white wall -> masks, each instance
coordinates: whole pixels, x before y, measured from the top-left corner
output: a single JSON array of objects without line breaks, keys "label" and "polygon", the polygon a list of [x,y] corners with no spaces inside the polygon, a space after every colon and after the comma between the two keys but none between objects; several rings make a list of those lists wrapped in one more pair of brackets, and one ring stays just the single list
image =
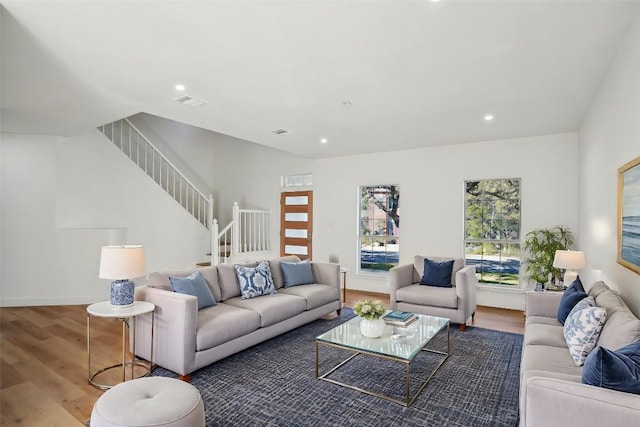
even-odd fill
[{"label": "white wall", "polygon": [[72,138],[45,136],[2,134],[1,179],[1,241],[0,302],[2,306],[88,303],[108,299],[108,281],[97,278],[100,248],[103,244],[139,243],[145,246],[147,271],[185,267],[205,258],[209,243],[208,231],[194,219],[107,140],[96,132]]},{"label": "white wall", "polygon": [[591,282],[601,276],[614,288],[620,292],[635,313],[640,315],[640,276],[616,263],[617,253],[617,168],[640,155],[640,16],[631,28],[599,90],[584,121],[579,134],[579,192],[580,196],[579,211],[579,248],[585,252],[588,270],[580,273],[588,277]]},{"label": "white wall", "polygon": [[[316,214],[314,244],[315,260],[327,260],[329,252],[339,254],[341,263],[350,270],[348,287],[382,293],[388,293],[388,279],[362,275],[356,277],[357,255],[356,251],[358,186],[376,184],[399,184],[401,189],[400,263],[410,263],[416,254],[463,257],[463,243],[464,180],[472,179],[503,178],[522,178],[522,235],[534,228],[563,225],[577,231],[577,135],[573,133],[447,146],[320,160],[314,173]],[[522,308],[523,300],[519,295],[516,302],[506,301],[504,295],[484,294],[480,302],[492,305]]]}]

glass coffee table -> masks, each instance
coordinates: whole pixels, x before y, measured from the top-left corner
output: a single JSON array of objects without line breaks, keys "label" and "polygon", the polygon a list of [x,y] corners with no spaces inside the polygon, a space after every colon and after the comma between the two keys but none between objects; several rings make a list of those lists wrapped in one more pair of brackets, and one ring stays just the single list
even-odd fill
[{"label": "glass coffee table", "polygon": [[[366,338],[360,332],[359,325],[361,318],[356,317],[315,338],[315,374],[318,379],[330,382],[403,405],[407,407],[411,405],[437,371],[448,358],[450,353],[449,319],[432,316],[416,314],[419,320],[407,328],[400,328],[386,325],[384,334],[379,338]],[[406,396],[404,400],[396,398],[342,382],[328,377],[334,372],[359,355],[378,357],[383,359],[405,363],[405,372]],[[418,388],[415,394],[411,395],[411,364],[422,351],[438,354],[440,361]],[[351,356],[321,375],[319,371],[319,352],[321,346],[329,346],[353,352]],[[445,330],[447,334],[446,351],[439,351],[426,347],[435,337]]]}]

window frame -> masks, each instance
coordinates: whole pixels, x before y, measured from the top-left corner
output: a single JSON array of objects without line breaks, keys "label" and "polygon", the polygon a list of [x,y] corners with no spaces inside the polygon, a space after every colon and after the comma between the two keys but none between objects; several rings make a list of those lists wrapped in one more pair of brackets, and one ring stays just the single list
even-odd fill
[{"label": "window frame", "polygon": [[[396,184],[382,184],[380,185],[359,185],[357,188],[357,214],[356,237],[356,255],[357,261],[356,274],[363,275],[368,275],[376,277],[383,277],[388,275],[388,270],[393,267],[399,265],[399,243],[400,239],[399,214],[400,185]],[[390,205],[396,204],[390,208],[395,214],[397,221],[390,215],[390,211],[384,210],[377,206],[373,200],[369,200],[368,204],[374,211],[373,217],[366,216],[366,222],[372,226],[368,231],[368,233],[363,232],[363,213],[365,201],[364,196],[364,189],[370,188],[373,194],[376,194],[376,189],[383,189],[393,187],[395,194],[395,198],[389,197],[385,200],[385,205],[389,206],[391,200],[396,200]],[[374,250],[373,245],[374,241],[385,241],[383,261],[379,262],[372,261],[370,265],[377,265],[377,268],[363,268],[363,241],[366,239],[371,241],[371,257],[375,260]],[[374,234],[370,232],[374,227],[385,231],[385,234]],[[376,217],[375,210],[385,213],[383,218]],[[387,251],[391,247],[395,251]],[[387,254],[391,254],[389,260]],[[389,234],[389,229],[391,229],[391,234]]]},{"label": "window frame", "polygon": [[[522,266],[522,245],[521,241],[522,223],[522,178],[489,178],[487,179],[469,179],[464,181],[463,244],[463,250],[465,265],[478,265],[476,273],[479,285],[494,286],[507,289],[512,288],[520,288],[520,273]],[[469,183],[477,182],[482,183],[489,181],[517,181],[518,185],[517,198],[507,199],[517,204],[517,219],[502,217],[502,211],[499,217],[484,217],[484,207],[491,203],[496,203],[497,199],[480,198],[479,202],[483,215],[481,219],[481,231],[488,230],[494,231],[496,227],[487,227],[483,226],[489,221],[506,223],[511,222],[517,222],[517,229],[510,227],[503,231],[510,233],[516,232],[516,237],[511,238],[489,237],[473,238],[469,237],[469,230],[470,222],[474,220],[469,213],[470,204],[468,190]],[[483,275],[491,277],[497,273],[483,271],[482,268],[486,263],[487,256],[492,256],[485,253],[484,245],[501,246],[495,249],[498,254],[498,261],[500,273],[497,274],[498,278],[493,280],[483,280]],[[467,249],[469,244],[474,245],[482,245],[479,263],[469,263]],[[511,245],[517,247],[517,257],[509,256],[508,264],[512,264],[513,259],[517,258],[517,267],[513,265],[507,265],[507,269],[518,269],[513,273],[503,273],[505,266],[504,252],[509,253],[515,249]],[[506,280],[505,277],[512,277]]]}]

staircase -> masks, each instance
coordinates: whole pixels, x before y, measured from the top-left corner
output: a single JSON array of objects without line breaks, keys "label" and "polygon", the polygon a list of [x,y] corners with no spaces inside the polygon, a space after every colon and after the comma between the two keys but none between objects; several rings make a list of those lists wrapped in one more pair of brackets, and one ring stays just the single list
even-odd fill
[{"label": "staircase", "polygon": [[233,207],[233,220],[220,231],[217,220],[213,218],[213,196],[207,196],[201,191],[126,118],[98,127],[98,130],[105,136],[179,204],[202,225],[211,231],[211,265],[230,261],[231,257],[248,256],[252,254],[256,256],[271,250],[270,225],[271,216],[269,211],[240,209],[236,201]]}]

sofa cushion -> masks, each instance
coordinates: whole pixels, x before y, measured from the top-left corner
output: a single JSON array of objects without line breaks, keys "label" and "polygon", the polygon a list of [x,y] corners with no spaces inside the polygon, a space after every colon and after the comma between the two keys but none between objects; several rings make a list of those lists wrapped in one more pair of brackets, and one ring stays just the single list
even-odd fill
[{"label": "sofa cushion", "polygon": [[588,384],[629,393],[640,394],[640,340],[626,346],[617,351],[612,351],[600,346],[596,347],[587,358],[584,364],[582,375],[582,381],[586,384]]},{"label": "sofa cushion", "polygon": [[248,299],[257,297],[263,295],[269,295],[277,292],[272,278],[268,262],[264,261],[253,267],[249,267],[241,265],[235,265],[234,267],[237,273],[242,299]]},{"label": "sofa cushion", "polygon": [[601,333],[599,338],[598,345],[614,351],[619,349],[630,343],[640,340],[640,321],[631,311],[619,295],[618,293],[610,289],[605,289],[598,293],[595,299],[597,306],[602,307],[607,310],[607,320]]},{"label": "sofa cushion", "polygon": [[[424,264],[425,256],[417,255],[414,259],[414,270],[413,283],[417,283],[421,281],[421,279],[424,274]],[[464,259],[460,258],[455,258],[453,263],[451,279],[451,283],[454,287],[456,284],[456,280],[455,273],[464,267]],[[429,256],[428,258],[434,261],[439,262],[449,260],[452,258],[435,257]]]},{"label": "sofa cushion", "polygon": [[452,287],[452,271],[454,259],[437,262],[426,257],[424,261],[423,274],[419,284],[423,285],[441,287]]},{"label": "sofa cushion", "polygon": [[224,303],[220,303],[214,306],[204,309],[198,312],[197,325],[196,346],[198,351],[205,350],[224,343],[257,330],[260,326],[260,318],[259,314],[253,311],[239,308]]},{"label": "sofa cushion", "polygon": [[583,304],[590,304],[587,302],[581,301],[570,313],[564,325],[563,332],[571,355],[577,367],[582,366],[586,358],[593,348],[594,348],[607,317],[606,309],[599,307],[588,306],[582,309]]},{"label": "sofa cushion", "polygon": [[282,289],[278,292],[298,296],[304,298],[306,302],[306,310],[310,310],[335,301],[339,300],[339,293],[338,289],[332,286],[321,284],[314,284],[307,286],[298,286]]},{"label": "sofa cushion", "polygon": [[217,266],[218,274],[218,278],[221,291],[221,301],[224,301],[230,298],[237,297],[241,295],[240,287],[235,269],[233,264],[220,264]]},{"label": "sofa cushion", "polygon": [[[170,277],[186,277],[192,274],[195,270],[182,271],[166,271],[149,273],[149,286],[155,288],[173,291],[169,278]],[[206,268],[198,269],[202,275],[206,283],[213,295],[214,299],[218,302],[222,301],[221,291],[218,279],[217,267],[208,267]]]},{"label": "sofa cushion", "polygon": [[173,291],[179,293],[195,296],[198,300],[198,310],[215,305],[217,304],[212,294],[200,272],[201,271],[197,271],[186,277],[169,277]]},{"label": "sofa cushion", "polygon": [[562,325],[534,324],[530,324],[526,326],[523,344],[524,346],[529,345],[545,345],[567,349],[567,344],[563,334],[563,329]]},{"label": "sofa cushion", "polygon": [[600,295],[599,294],[610,289],[604,282],[600,281],[592,285],[587,292],[589,296],[596,298]]},{"label": "sofa cushion", "polygon": [[261,327],[269,326],[290,318],[305,311],[306,305],[306,299],[293,295],[281,293],[266,295],[249,299],[242,299],[238,297],[227,300],[225,303],[234,306],[251,310],[259,314],[261,319],[260,324]]},{"label": "sofa cushion", "polygon": [[584,291],[580,291],[573,282],[565,291],[559,303],[557,316],[558,320],[561,324],[565,323],[567,317],[573,308],[580,300],[584,299],[587,295]]},{"label": "sofa cushion", "polygon": [[525,325],[535,324],[552,325],[562,327],[563,325],[559,323],[559,321],[554,316],[553,318],[544,316],[526,316]]},{"label": "sofa cushion", "polygon": [[457,309],[458,298],[454,287],[449,288],[433,287],[426,287],[418,284],[414,284],[398,289],[396,292],[396,300],[399,302],[410,302],[413,304]]},{"label": "sofa cushion", "polygon": [[285,288],[301,285],[316,283],[316,280],[313,274],[310,264],[308,260],[297,262],[288,262],[280,261],[280,266],[282,270],[284,285]]},{"label": "sofa cushion", "polygon": [[284,286],[284,282],[282,272],[280,265],[280,261],[289,262],[299,262],[300,258],[294,255],[289,255],[287,256],[283,256],[279,258],[269,260],[269,265],[274,283],[276,289],[280,289]]},{"label": "sofa cushion", "polygon": [[529,345],[523,347],[521,365],[521,372],[525,372],[531,370],[538,370],[547,371],[559,374],[575,375],[579,383],[582,367],[576,366],[567,348],[556,347],[545,345]]}]

